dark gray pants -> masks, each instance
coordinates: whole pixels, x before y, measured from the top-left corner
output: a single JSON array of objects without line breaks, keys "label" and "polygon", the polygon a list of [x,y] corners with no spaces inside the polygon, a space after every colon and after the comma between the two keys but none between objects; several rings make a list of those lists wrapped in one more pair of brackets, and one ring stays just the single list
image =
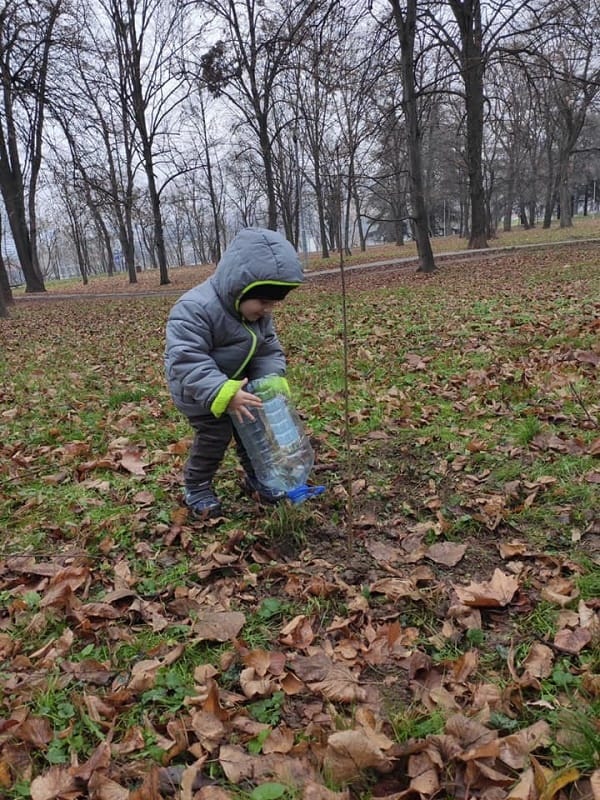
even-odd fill
[{"label": "dark gray pants", "polygon": [[183,471],[185,486],[189,488],[193,488],[204,482],[212,482],[215,474],[223,459],[227,448],[232,438],[235,439],[238,456],[245,471],[250,477],[254,477],[254,472],[249,459],[238,437],[229,415],[224,415],[220,418],[204,415],[193,417],[187,417],[194,431],[194,437],[187,460]]}]

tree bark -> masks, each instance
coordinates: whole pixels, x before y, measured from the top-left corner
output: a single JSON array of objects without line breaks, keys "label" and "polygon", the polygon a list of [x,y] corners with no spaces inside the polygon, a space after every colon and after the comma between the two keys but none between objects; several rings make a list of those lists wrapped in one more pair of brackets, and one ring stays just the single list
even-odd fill
[{"label": "tree bark", "polygon": [[[31,293],[46,292],[43,279],[35,262],[27,219],[22,188],[23,184],[20,175],[20,165],[15,176],[9,166],[4,161],[0,152],[0,182],[10,228],[18,258],[26,282],[26,292]],[[0,140],[2,136],[0,132]],[[2,146],[0,142],[0,150]]]},{"label": "tree bark", "polygon": [[[267,199],[267,228],[274,231],[277,230],[278,211],[273,164],[273,150],[267,115],[257,111],[257,116],[259,131],[259,142],[264,169],[265,185],[265,191]],[[258,100],[256,105],[260,105],[260,100]]]},{"label": "tree bark", "polygon": [[[0,303],[6,311],[4,316],[8,316],[8,306],[14,305],[14,300],[5,262],[1,250],[0,252]],[[0,225],[0,242],[1,240],[1,227]]]},{"label": "tree bark", "polygon": [[222,252],[220,225],[220,213],[219,202],[215,186],[213,175],[212,159],[209,146],[208,133],[206,122],[206,111],[201,87],[199,92],[201,115],[202,136],[205,161],[205,168],[208,186],[214,229],[214,258],[215,262],[220,261]]},{"label": "tree bark", "polygon": [[141,43],[136,37],[135,22],[132,15],[128,21],[129,28],[127,37],[123,37],[125,46],[125,57],[137,131],[141,140],[143,161],[143,165],[146,175],[153,220],[154,250],[157,259],[159,270],[159,282],[161,286],[170,284],[168,271],[160,197],[156,181],[153,149],[150,134],[146,120],[146,110],[141,73]]},{"label": "tree bark", "polygon": [[51,48],[54,40],[53,31],[61,9],[62,0],[56,0],[55,4],[50,3],[47,7],[48,16],[43,34],[43,42],[36,89],[36,101],[34,107],[30,153],[31,168],[30,172],[28,198],[28,217],[33,269],[44,283],[39,261],[37,235],[37,184],[42,163],[43,149],[43,135],[45,114],[47,102],[47,92],[48,70]]},{"label": "tree bark", "polygon": [[[45,4],[46,17],[34,14],[31,5],[9,1],[0,9],[0,79],[3,86],[0,119],[0,188],[7,212],[11,231],[21,268],[25,278],[27,292],[45,292],[44,281],[37,260],[35,210],[35,196],[42,155],[42,133],[47,96],[47,75],[50,50],[54,41],[53,30],[61,10],[61,0]],[[16,107],[24,103],[29,117],[29,125],[25,141],[19,132]],[[29,164],[29,179],[27,187],[21,162],[24,151]],[[30,77],[25,84],[21,76],[28,73]],[[35,46],[26,40],[35,37]]]},{"label": "tree bark", "polygon": [[407,0],[405,16],[403,15],[400,0],[389,0],[392,7],[401,49],[402,85],[403,89],[402,106],[406,122],[409,188],[412,207],[413,228],[419,257],[418,271],[432,273],[436,268],[429,235],[428,212],[425,199],[421,153],[421,134],[418,116],[418,109],[414,73],[414,45],[415,37],[417,0]]},{"label": "tree bark", "polygon": [[571,203],[571,188],[570,171],[571,167],[570,160],[571,156],[569,152],[562,150],[559,154],[558,177],[558,186],[560,207],[561,211],[560,220],[560,228],[568,228],[573,226]]},{"label": "tree bark", "polygon": [[315,193],[315,198],[319,227],[319,231],[321,246],[321,255],[323,259],[328,259],[330,255],[325,214],[324,190],[322,176],[320,166],[320,157],[319,153],[313,154],[314,162],[314,178],[313,185]]},{"label": "tree bark", "polygon": [[453,12],[459,28],[461,40],[461,69],[465,90],[465,101],[467,136],[467,159],[471,213],[471,222],[468,246],[471,250],[488,247],[486,233],[487,225],[482,164],[484,107],[484,91],[483,87],[484,61],[482,47],[482,32],[480,0],[449,0]]}]

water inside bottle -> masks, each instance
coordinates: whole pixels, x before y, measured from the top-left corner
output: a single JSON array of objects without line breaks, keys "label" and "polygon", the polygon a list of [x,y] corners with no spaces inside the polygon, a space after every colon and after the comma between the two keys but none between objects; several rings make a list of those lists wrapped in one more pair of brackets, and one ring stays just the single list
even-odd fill
[{"label": "water inside bottle", "polygon": [[[286,397],[268,388],[268,377],[248,385],[248,389],[261,397],[263,404],[261,408],[251,409],[252,421],[247,419],[242,422],[233,417],[233,421],[259,480],[263,484],[278,491],[290,491],[305,483],[314,463],[314,453],[295,411]],[[265,388],[260,385],[263,381],[267,384]]]},{"label": "water inside bottle", "polygon": [[271,399],[263,401],[263,413],[268,426],[277,445],[284,448],[294,445],[299,441],[300,435],[297,427],[289,413],[285,399],[280,396],[276,396]]}]

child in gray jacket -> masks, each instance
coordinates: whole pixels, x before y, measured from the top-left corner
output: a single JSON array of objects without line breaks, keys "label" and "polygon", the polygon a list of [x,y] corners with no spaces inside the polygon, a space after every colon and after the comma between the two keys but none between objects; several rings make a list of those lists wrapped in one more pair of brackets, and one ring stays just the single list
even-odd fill
[{"label": "child in gray jacket", "polygon": [[186,415],[194,431],[194,438],[184,470],[184,498],[187,506],[202,517],[219,516],[221,508],[211,484],[233,435],[236,439],[237,452],[245,472],[244,490],[263,503],[276,503],[283,497],[259,482],[231,421],[230,413],[242,418],[251,414],[249,408],[262,405],[259,398],[243,389],[249,381],[270,374],[285,375],[285,356],[272,324],[271,313],[275,304],[304,281],[301,263],[293,246],[280,234],[267,229],[249,228],[240,232],[225,251],[212,276],[180,297],[171,310],[166,327],[165,369],[171,395],[177,408]]}]

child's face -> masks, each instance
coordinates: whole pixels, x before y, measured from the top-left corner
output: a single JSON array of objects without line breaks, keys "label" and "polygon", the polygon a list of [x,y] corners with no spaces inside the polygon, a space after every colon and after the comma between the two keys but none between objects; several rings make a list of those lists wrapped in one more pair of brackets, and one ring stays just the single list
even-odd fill
[{"label": "child's face", "polygon": [[252,299],[242,300],[239,305],[240,313],[246,321],[253,322],[266,316],[271,314],[277,302],[277,301],[269,299],[251,298]]}]

